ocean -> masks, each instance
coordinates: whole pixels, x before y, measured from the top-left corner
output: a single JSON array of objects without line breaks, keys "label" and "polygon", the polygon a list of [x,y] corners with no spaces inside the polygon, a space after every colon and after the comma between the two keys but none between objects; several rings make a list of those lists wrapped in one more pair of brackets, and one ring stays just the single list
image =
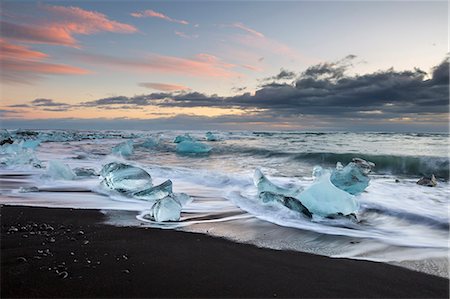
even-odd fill
[{"label": "ocean", "polygon": [[[205,131],[52,131],[10,130],[7,134],[11,134],[12,145],[5,144],[0,147],[0,204],[103,210],[109,224],[123,226],[150,227],[198,232],[280,250],[294,250],[340,258],[362,259],[389,263],[448,278],[449,228],[449,134],[404,133],[296,132],[212,131],[216,141],[206,141]],[[261,203],[253,179],[255,169],[260,169],[274,184],[288,189],[307,188],[313,183],[312,169],[316,166],[332,170],[340,161],[344,166],[356,157],[375,163],[375,167],[369,175],[369,185],[364,192],[355,196],[358,206],[357,221],[316,217],[309,219],[282,205]],[[155,185],[171,179],[174,191],[188,194],[193,200],[182,208],[180,221],[158,223],[146,217],[152,204],[105,188],[100,184],[101,178],[97,176],[76,177],[70,179],[49,175],[47,168],[49,161],[59,161],[73,168],[93,169],[98,174],[103,165],[112,162],[121,162],[142,168],[150,174]],[[212,150],[204,153],[179,153],[174,138],[186,133]],[[429,187],[416,184],[421,176],[436,176],[437,186]],[[130,155],[122,155],[112,148],[124,142],[129,142],[133,150]]]}]

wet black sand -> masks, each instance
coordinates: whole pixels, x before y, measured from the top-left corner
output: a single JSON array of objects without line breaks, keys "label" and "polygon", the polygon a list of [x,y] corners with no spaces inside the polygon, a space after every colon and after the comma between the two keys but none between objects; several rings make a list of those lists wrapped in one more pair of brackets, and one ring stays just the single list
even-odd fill
[{"label": "wet black sand", "polygon": [[449,298],[449,280],[381,263],[343,259],[336,259],[296,252],[265,249],[199,234],[155,229],[117,227],[101,224],[104,216],[97,210],[57,209],[1,206],[1,297],[129,297],[257,297],[261,298],[286,297],[346,298],[355,297],[400,298]]}]

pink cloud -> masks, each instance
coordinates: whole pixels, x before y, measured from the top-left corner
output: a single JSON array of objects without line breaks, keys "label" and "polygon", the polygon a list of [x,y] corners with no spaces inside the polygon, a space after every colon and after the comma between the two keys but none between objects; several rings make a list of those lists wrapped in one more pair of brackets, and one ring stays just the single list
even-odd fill
[{"label": "pink cloud", "polygon": [[260,38],[264,38],[264,35],[261,33],[255,30],[250,28],[242,23],[238,22],[234,23],[229,26],[232,27],[240,29],[245,31],[250,34]]},{"label": "pink cloud", "polygon": [[0,40],[0,57],[3,58],[8,58],[24,59],[37,60],[42,59],[48,57],[48,55],[42,52],[32,50],[24,46],[11,44],[1,39]]},{"label": "pink cloud", "polygon": [[250,70],[258,72],[261,72],[262,70],[262,68],[255,66],[247,64],[244,64],[240,66],[242,66],[242,67],[247,69]]},{"label": "pink cloud", "polygon": [[137,18],[150,17],[162,19],[167,21],[181,24],[186,25],[190,24],[188,22],[184,20],[180,20],[174,19],[162,13],[157,12],[153,10],[146,10],[142,12],[136,12],[129,14],[132,16]]},{"label": "pink cloud", "polygon": [[199,54],[191,58],[182,58],[178,57],[153,54],[138,58],[126,58],[95,54],[79,54],[78,57],[87,62],[94,64],[100,64],[109,67],[121,68],[123,70],[129,71],[152,72],[158,71],[168,73],[177,73],[191,76],[208,77],[221,77],[228,78],[242,75],[232,70],[236,65],[227,63],[212,55],[206,54]]},{"label": "pink cloud", "polygon": [[197,38],[200,36],[198,35],[190,35],[183,32],[177,31],[175,31],[175,35],[179,36],[179,37],[187,39],[192,39]]},{"label": "pink cloud", "polygon": [[51,63],[47,61],[48,55],[41,52],[32,50],[24,46],[12,44],[0,39],[0,65],[2,69],[1,76],[3,80],[10,82],[29,83],[41,77],[41,75],[80,75],[89,73],[89,71],[84,69],[68,65]]},{"label": "pink cloud", "polygon": [[0,27],[1,33],[4,38],[14,39],[26,42],[33,43],[51,44],[75,47],[78,47],[77,42],[73,35],[79,34],[84,35],[88,35],[103,32],[130,33],[138,32],[134,26],[111,20],[105,15],[101,13],[93,11],[89,11],[76,7],[40,5],[36,10],[40,17],[39,19],[29,22],[33,18],[29,18],[18,24],[2,21]]},{"label": "pink cloud", "polygon": [[169,92],[180,91],[186,91],[191,89],[187,87],[182,85],[169,84],[161,83],[147,82],[143,82],[138,84],[139,86],[156,90]]}]

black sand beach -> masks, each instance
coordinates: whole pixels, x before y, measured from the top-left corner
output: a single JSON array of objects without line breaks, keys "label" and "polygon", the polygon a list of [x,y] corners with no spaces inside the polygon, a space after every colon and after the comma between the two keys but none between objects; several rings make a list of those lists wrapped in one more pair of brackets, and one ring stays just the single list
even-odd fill
[{"label": "black sand beach", "polygon": [[262,249],[251,245],[239,244],[222,239],[199,234],[155,229],[114,227],[102,224],[103,215],[99,211],[1,206],[1,297],[162,297],[289,297],[342,298],[359,297],[392,298],[449,298],[449,280],[380,263],[330,258],[297,252]]}]

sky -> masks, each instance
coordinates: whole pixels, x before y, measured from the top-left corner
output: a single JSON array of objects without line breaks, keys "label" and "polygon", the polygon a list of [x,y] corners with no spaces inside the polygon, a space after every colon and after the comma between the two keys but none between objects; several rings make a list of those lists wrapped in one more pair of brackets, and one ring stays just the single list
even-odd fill
[{"label": "sky", "polygon": [[2,1],[0,16],[0,54],[1,78],[0,125],[5,128],[54,129],[58,128],[93,129],[144,129],[259,130],[448,132],[449,110],[449,76],[448,1],[114,1]]}]

